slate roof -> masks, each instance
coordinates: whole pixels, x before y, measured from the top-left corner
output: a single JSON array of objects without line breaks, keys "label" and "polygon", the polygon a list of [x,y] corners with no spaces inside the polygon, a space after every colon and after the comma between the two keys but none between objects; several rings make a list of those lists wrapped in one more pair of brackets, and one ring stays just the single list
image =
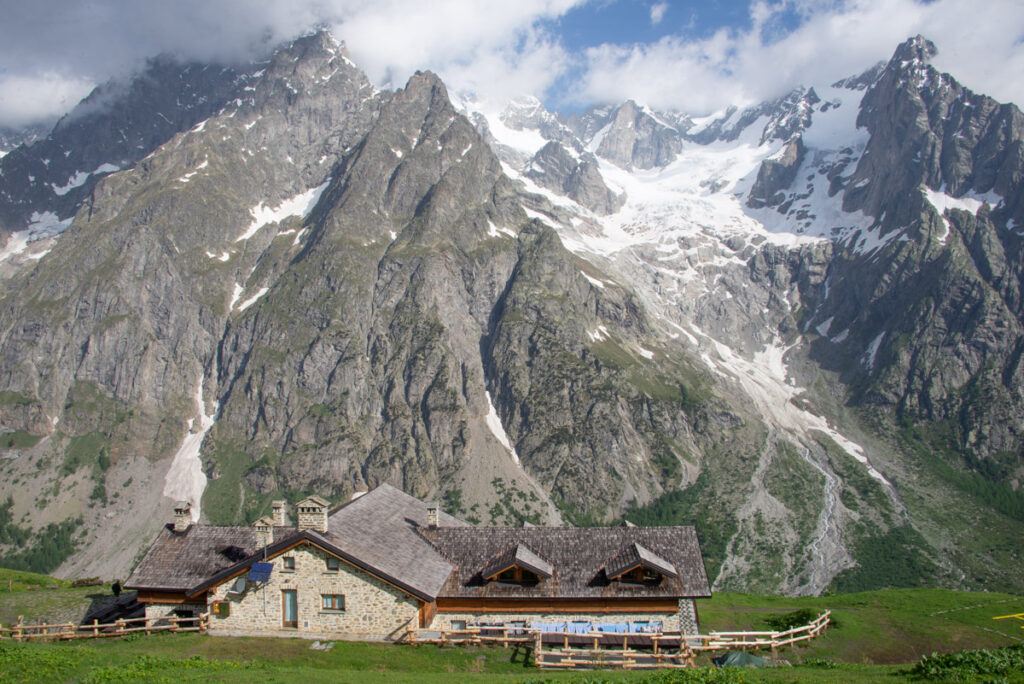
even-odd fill
[{"label": "slate roof", "polygon": [[[328,518],[329,532],[326,536],[341,549],[383,573],[399,579],[420,593],[435,598],[454,568],[416,531],[427,527],[427,504],[387,484],[382,484],[370,492],[332,511]],[[438,525],[459,529],[468,529],[467,523],[440,511]]]},{"label": "slate roof", "polygon": [[[328,533],[277,527],[266,553],[272,556],[298,543],[311,542],[426,601],[442,598],[664,598],[710,596],[710,589],[693,527],[524,528],[478,528],[440,512],[438,528],[427,527],[427,504],[386,484],[330,512]],[[193,525],[180,534],[167,524],[126,583],[126,588],[179,591],[192,596],[241,572],[265,555],[254,527]],[[628,563],[643,563],[666,574],[657,585],[646,585],[608,580]],[[508,584],[483,579],[514,564],[532,570],[543,579],[533,586]]]},{"label": "slate roof", "polygon": [[[273,555],[301,541],[312,542],[356,565],[426,600],[434,599],[453,568],[416,530],[427,525],[426,504],[389,485],[381,485],[372,491],[335,509],[328,517],[329,533],[274,527],[274,541],[267,549],[267,555]],[[169,524],[163,529],[126,584],[126,588],[178,591],[194,594],[237,573],[264,556],[254,527],[192,525],[185,533],[174,533]],[[441,512],[438,523],[451,527],[466,526],[465,522]]]},{"label": "slate roof", "polygon": [[254,528],[246,526],[214,526],[193,524],[185,532],[175,533],[172,525],[165,526],[124,585],[128,589],[159,589],[175,591],[187,591],[223,569],[233,565],[238,561],[238,548],[245,556],[254,553],[259,546]]},{"label": "slate roof", "polygon": [[[710,590],[694,527],[616,527],[594,528],[541,527],[523,528],[440,528],[419,530],[458,569],[448,579],[438,594],[438,598],[595,598],[593,599],[710,597]],[[518,585],[485,580],[480,568],[488,567],[492,560],[517,544],[523,544],[550,563],[553,568],[552,576],[534,585]],[[636,546],[675,569],[675,576],[665,576],[656,586],[608,580],[606,565],[632,546],[633,553],[638,553]]]}]

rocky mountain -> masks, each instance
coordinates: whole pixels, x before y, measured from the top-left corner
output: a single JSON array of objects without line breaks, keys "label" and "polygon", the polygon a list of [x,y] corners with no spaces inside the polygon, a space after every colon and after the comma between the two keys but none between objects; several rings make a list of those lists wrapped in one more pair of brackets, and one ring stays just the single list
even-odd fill
[{"label": "rocky mountain", "polygon": [[[923,583],[1020,589],[1018,538],[1024,530],[1021,335],[1021,111],[971,92],[927,64],[935,47],[920,37],[901,45],[888,63],[830,86],[803,87],[773,102],[705,117],[653,110],[631,101],[564,117],[527,98],[496,110],[450,93],[434,74],[418,73],[401,90],[378,92],[333,37],[319,32],[282,47],[261,64],[206,68],[157,59],[135,81],[101,87],[49,134],[0,158],[0,224],[8,240],[0,256],[0,422],[7,436],[0,532],[7,564],[59,565],[62,573],[124,573],[161,523],[170,499],[191,499],[195,513],[217,523],[247,523],[265,513],[271,499],[315,492],[338,502],[385,480],[477,523],[694,522],[716,587],[801,592]],[[45,554],[17,541],[48,525]]]}]

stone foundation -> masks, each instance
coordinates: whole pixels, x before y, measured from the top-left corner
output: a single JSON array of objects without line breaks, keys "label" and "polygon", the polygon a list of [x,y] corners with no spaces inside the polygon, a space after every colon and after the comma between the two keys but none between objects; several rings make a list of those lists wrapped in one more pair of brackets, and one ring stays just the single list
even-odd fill
[{"label": "stone foundation", "polygon": [[145,605],[145,617],[152,620],[177,615],[175,611],[188,612],[197,617],[208,609],[206,604],[184,604],[180,603],[172,604],[162,604],[154,603]]}]

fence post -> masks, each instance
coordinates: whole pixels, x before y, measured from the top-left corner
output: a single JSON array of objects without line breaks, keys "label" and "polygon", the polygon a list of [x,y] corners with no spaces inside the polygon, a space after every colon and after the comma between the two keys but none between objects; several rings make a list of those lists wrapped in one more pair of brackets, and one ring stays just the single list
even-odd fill
[{"label": "fence post", "polygon": [[23,616],[19,615],[17,621],[13,635],[15,640],[20,642],[22,640],[23,628]]},{"label": "fence post", "polygon": [[93,623],[93,635],[94,637],[98,637],[99,632],[98,627],[98,618],[94,618]]},{"label": "fence post", "polygon": [[119,618],[115,622],[117,631],[119,634],[123,634],[125,628],[123,619]]}]

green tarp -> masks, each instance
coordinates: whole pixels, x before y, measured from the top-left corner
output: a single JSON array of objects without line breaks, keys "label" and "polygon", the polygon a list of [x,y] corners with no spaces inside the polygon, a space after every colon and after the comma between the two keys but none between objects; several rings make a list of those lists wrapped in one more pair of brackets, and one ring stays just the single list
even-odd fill
[{"label": "green tarp", "polygon": [[743,651],[733,651],[714,659],[713,662],[720,667],[764,667],[766,663],[765,659]]}]

